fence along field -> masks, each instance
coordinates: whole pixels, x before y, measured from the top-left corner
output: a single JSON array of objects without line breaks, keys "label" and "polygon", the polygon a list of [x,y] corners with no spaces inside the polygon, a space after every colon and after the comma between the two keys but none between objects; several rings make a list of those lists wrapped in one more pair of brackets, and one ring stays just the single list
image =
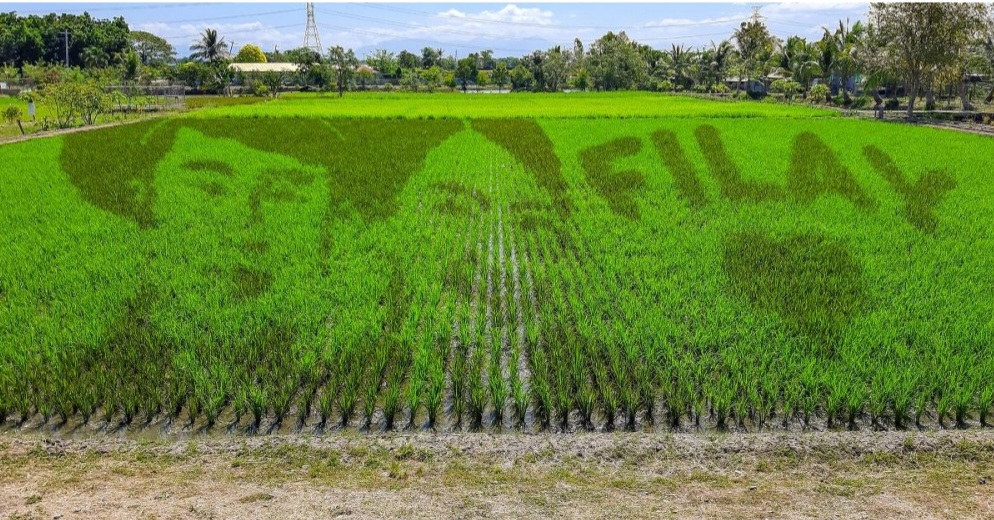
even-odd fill
[{"label": "fence along field", "polygon": [[994,357],[991,350],[994,195],[985,159],[994,156],[994,142],[974,136],[838,119],[360,119],[204,117],[162,120],[0,147],[0,336],[0,416],[7,424],[90,425],[109,428],[162,421],[181,427],[251,432],[299,428],[494,430],[844,428],[987,425],[994,405]]}]

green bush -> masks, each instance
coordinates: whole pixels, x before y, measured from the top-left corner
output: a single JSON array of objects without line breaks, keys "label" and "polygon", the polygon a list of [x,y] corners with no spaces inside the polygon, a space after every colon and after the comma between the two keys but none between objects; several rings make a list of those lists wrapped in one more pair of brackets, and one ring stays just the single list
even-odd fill
[{"label": "green bush", "polygon": [[10,124],[14,123],[22,118],[22,112],[19,106],[14,105],[10,105],[6,107],[3,113],[4,119]]},{"label": "green bush", "polygon": [[885,110],[897,110],[900,105],[900,101],[895,98],[890,98],[885,101],[884,106]]},{"label": "green bush", "polygon": [[828,96],[830,92],[829,87],[823,84],[818,84],[811,88],[808,94],[808,101],[812,103],[824,103]]},{"label": "green bush", "polygon": [[783,94],[787,100],[791,100],[798,93],[802,92],[803,88],[798,82],[787,79],[778,79],[771,84],[770,89],[773,92]]},{"label": "green bush", "polygon": [[872,100],[869,96],[860,96],[853,99],[850,105],[850,108],[855,109],[860,109],[868,107],[872,105]]},{"label": "green bush", "polygon": [[257,97],[268,97],[270,94],[270,90],[268,86],[260,82],[258,82],[253,85],[252,90],[252,94]]},{"label": "green bush", "polygon": [[78,118],[85,126],[95,124],[97,118],[100,114],[108,111],[112,102],[111,96],[105,93],[102,86],[93,80],[67,80],[46,86],[42,94],[43,100],[52,107],[55,117],[55,123],[60,128],[72,127]]}]

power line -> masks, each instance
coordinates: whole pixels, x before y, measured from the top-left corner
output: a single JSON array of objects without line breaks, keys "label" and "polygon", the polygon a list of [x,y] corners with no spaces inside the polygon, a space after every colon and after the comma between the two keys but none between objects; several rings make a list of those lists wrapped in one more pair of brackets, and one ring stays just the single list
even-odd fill
[{"label": "power line", "polygon": [[[268,29],[272,30],[289,28],[294,27],[299,27],[299,24],[288,24],[286,25],[269,27],[265,26],[256,28],[236,30],[232,31],[226,31],[224,36],[231,34],[238,34]],[[196,35],[192,35],[188,33],[187,34],[166,36],[159,36],[164,39],[174,39],[196,37]]]},{"label": "power line", "polygon": [[219,20],[223,20],[239,18],[246,18],[256,16],[264,16],[299,12],[299,9],[286,9],[284,10],[246,14],[222,16],[217,17],[196,19],[184,20],[157,21],[151,23],[173,24],[207,22],[213,22]]},{"label": "power line", "polygon": [[767,18],[767,21],[770,22],[780,24],[785,24],[809,28],[809,29],[813,27],[811,24],[802,23],[788,20],[781,20],[777,19]]}]

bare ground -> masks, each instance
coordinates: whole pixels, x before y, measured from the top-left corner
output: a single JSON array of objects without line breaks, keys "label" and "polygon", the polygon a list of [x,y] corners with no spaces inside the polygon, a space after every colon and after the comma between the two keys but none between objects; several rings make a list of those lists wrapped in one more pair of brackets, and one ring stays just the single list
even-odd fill
[{"label": "bare ground", "polygon": [[693,517],[752,518],[994,518],[994,430],[915,432],[848,432],[721,434],[443,434],[419,433],[258,436],[214,436],[136,440],[107,434],[90,438],[65,439],[37,432],[0,432],[0,518],[309,518],[456,517],[682,518]]}]

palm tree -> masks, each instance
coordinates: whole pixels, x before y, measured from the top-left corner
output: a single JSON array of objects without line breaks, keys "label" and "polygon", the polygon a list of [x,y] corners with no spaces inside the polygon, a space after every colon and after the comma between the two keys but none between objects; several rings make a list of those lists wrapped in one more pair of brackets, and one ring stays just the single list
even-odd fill
[{"label": "palm tree", "polygon": [[821,74],[821,70],[818,60],[819,49],[816,45],[807,43],[804,38],[797,36],[792,36],[782,48],[779,57],[779,67],[782,72],[790,75],[791,79],[801,84],[806,93],[811,80]]},{"label": "palm tree", "polygon": [[671,44],[671,50],[665,53],[664,57],[672,75],[675,84],[685,88],[689,85],[689,76],[690,68],[693,56],[689,50],[681,45]]},{"label": "palm tree", "polygon": [[[827,31],[821,40],[818,41],[816,45],[818,50],[817,60],[821,74],[821,79],[824,84],[828,85],[833,70],[835,66],[835,62],[838,52],[836,48],[834,39]],[[830,90],[826,97],[826,101],[830,101],[831,95]]]},{"label": "palm tree", "polygon": [[201,35],[200,40],[190,47],[191,53],[190,58],[209,62],[217,62],[227,57],[229,53],[228,44],[223,38],[219,38],[216,30],[208,28]]},{"label": "palm tree", "polygon": [[717,44],[712,41],[709,54],[710,60],[708,64],[712,79],[719,84],[723,84],[726,78],[730,61],[736,51],[733,45],[728,40],[724,40]]},{"label": "palm tree", "polygon": [[101,47],[91,46],[85,48],[82,53],[82,60],[85,67],[90,68],[98,68],[107,66],[109,62],[109,56]]},{"label": "palm tree", "polygon": [[830,42],[831,48],[835,51],[829,72],[836,74],[840,80],[842,93],[847,104],[851,101],[850,95],[846,87],[849,79],[856,75],[859,71],[859,40],[864,36],[865,28],[859,20],[850,28],[847,20],[844,24],[840,19],[839,25],[834,32],[829,32],[828,28],[824,28],[823,41]]}]

